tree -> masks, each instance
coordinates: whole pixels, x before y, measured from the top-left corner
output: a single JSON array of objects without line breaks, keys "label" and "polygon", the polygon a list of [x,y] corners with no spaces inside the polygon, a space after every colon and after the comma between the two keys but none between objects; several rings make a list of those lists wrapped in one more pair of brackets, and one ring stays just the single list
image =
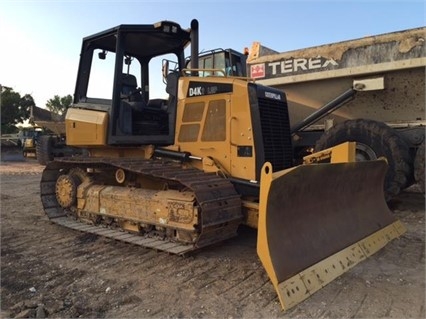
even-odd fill
[{"label": "tree", "polygon": [[61,97],[57,95],[55,95],[53,99],[49,99],[47,103],[46,104],[47,109],[54,113],[60,114],[61,115],[65,113],[67,109],[71,106],[73,100],[71,95],[69,95]]},{"label": "tree", "polygon": [[14,92],[12,88],[2,86],[0,101],[1,115],[1,133],[16,133],[18,129],[15,124],[22,123],[30,117],[30,108],[35,105],[34,100],[31,95],[25,94],[22,98],[18,92]]}]

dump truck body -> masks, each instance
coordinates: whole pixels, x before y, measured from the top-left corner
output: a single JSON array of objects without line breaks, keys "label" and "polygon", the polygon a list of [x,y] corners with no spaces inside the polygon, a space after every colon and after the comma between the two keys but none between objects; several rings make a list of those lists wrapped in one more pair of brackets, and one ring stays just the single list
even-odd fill
[{"label": "dump truck body", "polygon": [[[277,88],[286,92],[288,98],[290,119],[292,125],[301,122],[328,102],[348,89],[356,86],[358,82],[367,83],[371,79],[381,80],[383,85],[372,90],[357,93],[354,98],[350,99],[342,106],[312,122],[294,135],[293,140],[296,151],[301,156],[305,155],[307,150],[314,149],[319,150],[330,146],[338,141],[350,140],[359,142],[359,159],[364,160],[385,156],[391,161],[394,156],[396,162],[404,162],[404,167],[391,167],[395,172],[392,178],[402,180],[388,189],[391,195],[395,195],[413,182],[413,165],[416,155],[416,150],[424,143],[426,122],[425,113],[425,75],[426,57],[425,42],[426,27],[413,29],[362,38],[280,53],[254,42],[248,60],[249,75],[259,83]],[[378,135],[379,130],[382,134],[394,135],[401,139],[385,149],[373,145],[374,141],[358,135]],[[383,123],[393,131],[381,127]],[[323,133],[334,126],[333,130]],[[396,171],[403,171],[399,175]]]},{"label": "dump truck body", "polygon": [[30,114],[30,121],[34,123],[36,126],[41,127],[47,129],[56,135],[65,135],[66,131],[65,130],[65,120],[64,122],[65,115],[58,114],[42,108],[36,106],[32,106]]},{"label": "dump truck body", "polygon": [[[265,56],[265,50],[260,43],[254,43],[248,59],[250,74],[259,83],[285,90],[289,102],[291,122],[296,123],[300,121],[344,90],[352,86],[353,80],[362,79],[366,77],[384,77],[385,84],[383,90],[361,94],[353,101],[349,102],[329,117],[340,123],[347,119],[363,118],[380,121],[395,127],[406,127],[414,125],[425,125],[425,77],[426,55],[424,40],[426,32],[426,27],[358,39],[281,53],[268,51]],[[323,125],[322,121],[314,124]]]}]

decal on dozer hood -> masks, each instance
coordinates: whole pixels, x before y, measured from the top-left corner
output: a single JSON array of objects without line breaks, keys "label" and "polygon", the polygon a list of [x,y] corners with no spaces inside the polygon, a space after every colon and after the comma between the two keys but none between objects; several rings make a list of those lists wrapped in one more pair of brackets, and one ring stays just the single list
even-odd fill
[{"label": "decal on dozer hood", "polygon": [[284,92],[281,91],[270,87],[267,87],[260,85],[257,88],[257,94],[259,98],[264,98],[276,100],[285,102],[286,100],[286,98]]},{"label": "decal on dozer hood", "polygon": [[278,100],[284,100],[283,95],[282,93],[279,93],[266,91],[264,93],[266,98],[268,98]]},{"label": "decal on dozer hood", "polygon": [[188,88],[187,97],[191,97],[198,96],[218,94],[225,93],[230,93],[234,90],[232,84],[224,83],[219,83],[201,82],[191,81]]}]

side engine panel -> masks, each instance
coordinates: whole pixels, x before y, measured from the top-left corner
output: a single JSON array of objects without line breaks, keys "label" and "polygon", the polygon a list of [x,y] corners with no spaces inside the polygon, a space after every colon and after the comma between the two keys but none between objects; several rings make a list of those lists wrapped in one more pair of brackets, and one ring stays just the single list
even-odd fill
[{"label": "side engine panel", "polygon": [[69,108],[67,112],[65,120],[67,141],[67,145],[74,146],[103,146],[107,144],[107,136],[108,116],[107,112],[74,108]]}]

